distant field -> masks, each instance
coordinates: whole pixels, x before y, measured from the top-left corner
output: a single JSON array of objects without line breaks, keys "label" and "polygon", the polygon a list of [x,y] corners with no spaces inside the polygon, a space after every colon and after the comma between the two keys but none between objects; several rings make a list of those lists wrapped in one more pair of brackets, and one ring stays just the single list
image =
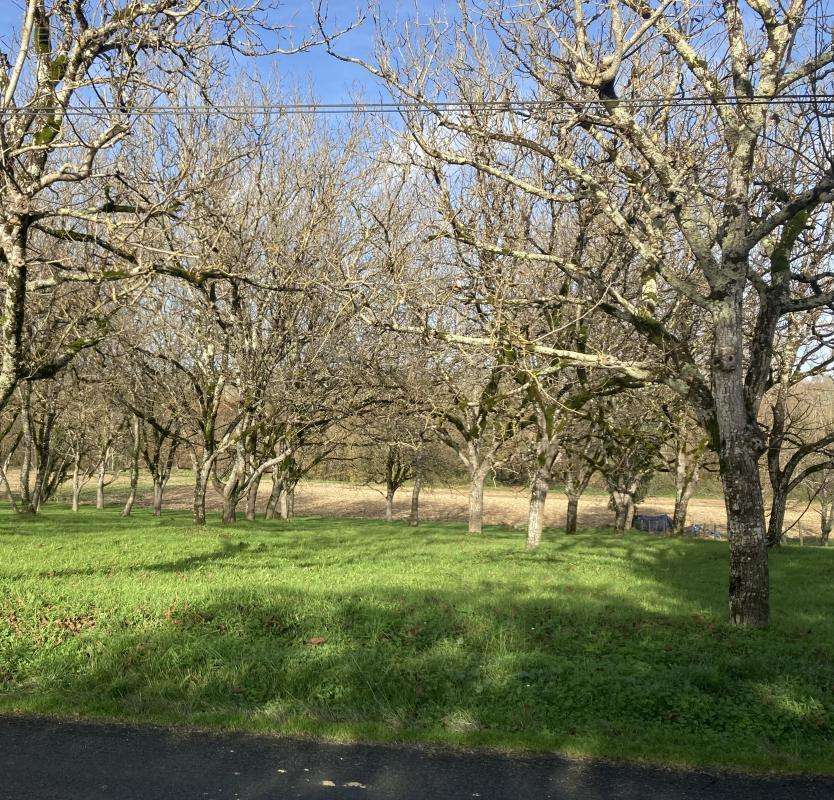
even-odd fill
[{"label": "distant field", "polygon": [[417,529],[374,521],[315,519],[193,528],[185,511],[154,520],[145,510],[121,520],[116,509],[71,512],[51,506],[39,518],[17,518],[0,511],[0,712],[52,714],[319,736],[341,740],[410,741],[641,759],[666,763],[834,773],[834,550],[788,546],[772,556],[773,626],[767,631],[742,631],[726,625],[727,547],[722,543],[586,530],[573,538],[552,530],[539,552],[525,552],[522,533],[492,527],[481,537],[468,536],[458,523],[436,523]]},{"label": "distant field", "polygon": [[[296,497],[297,515],[378,519],[384,518],[384,494],[374,487],[333,481],[308,480],[299,485]],[[492,486],[488,484],[485,493],[485,520],[487,524],[519,527],[526,524],[528,497],[526,487]],[[468,499],[466,486],[446,486],[423,490],[421,512],[425,519],[443,522],[465,521],[467,517]],[[593,486],[582,498],[579,509],[579,523],[581,527],[601,527],[613,525],[614,517],[608,506],[608,495]],[[689,521],[709,525],[724,526],[726,521],[723,499],[719,496],[698,496],[690,502]],[[188,469],[174,472],[166,493],[166,507],[173,509],[191,509],[193,478]],[[545,518],[548,526],[563,527],[566,513],[566,498],[557,486],[548,495]],[[648,496],[639,508],[644,513],[673,513],[673,492]],[[804,511],[803,526],[806,531],[817,531],[819,518],[813,509],[807,511],[805,503],[795,502],[786,516],[789,525]],[[403,520],[408,516],[410,505],[410,486],[406,486],[396,495],[395,516]],[[122,476],[106,490],[108,502],[122,501],[127,492],[127,478]],[[139,505],[151,505],[150,482],[144,475],[140,485]],[[218,494],[210,487],[207,499],[209,508],[218,511],[221,505]],[[266,480],[260,489],[260,508],[266,503],[270,481]],[[86,487],[83,496],[85,502],[91,503],[95,494],[92,482]],[[66,483],[58,496],[61,501],[68,502],[69,491]]]}]

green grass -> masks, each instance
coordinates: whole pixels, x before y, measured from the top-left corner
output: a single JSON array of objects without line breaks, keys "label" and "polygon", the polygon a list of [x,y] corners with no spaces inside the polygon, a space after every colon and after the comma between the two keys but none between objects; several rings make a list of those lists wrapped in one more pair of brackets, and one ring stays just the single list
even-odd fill
[{"label": "green grass", "polygon": [[726,544],[593,532],[568,537],[555,530],[537,553],[524,552],[521,534],[492,529],[482,538],[469,537],[460,525],[427,525],[415,530],[400,524],[312,519],[193,529],[184,513],[155,520],[144,510],[124,521],[115,509],[71,513],[51,506],[35,520],[0,513],[0,712],[52,714],[312,735],[342,740],[410,741],[569,753],[670,763],[802,772],[834,772],[834,551],[790,547],[772,557],[773,625],[768,631],[740,631],[726,625]]}]

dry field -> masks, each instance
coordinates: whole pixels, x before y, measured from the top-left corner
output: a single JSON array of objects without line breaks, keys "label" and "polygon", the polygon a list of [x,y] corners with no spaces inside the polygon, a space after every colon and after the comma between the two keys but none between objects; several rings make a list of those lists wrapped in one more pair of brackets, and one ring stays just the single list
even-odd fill
[{"label": "dry field", "polygon": [[[297,516],[311,516],[380,519],[384,517],[384,494],[371,486],[319,480],[309,480],[301,482],[296,493],[295,512]],[[485,489],[485,524],[512,527],[523,527],[527,520],[527,489],[488,485]],[[466,486],[441,486],[424,490],[421,496],[421,519],[426,520],[461,522],[467,519],[468,496]],[[587,528],[613,526],[613,514],[608,507],[608,497],[598,491],[588,490],[579,503],[579,526]],[[726,522],[723,500],[715,497],[696,498],[690,501],[688,519],[690,523],[724,526]],[[176,470],[173,475],[165,493],[165,508],[190,510],[192,501],[191,474],[189,470]],[[557,489],[549,494],[546,507],[546,526],[557,527],[564,525],[567,498]],[[807,510],[805,502],[792,504],[786,516],[789,525],[801,517],[803,530],[811,536],[818,529],[819,517],[813,508]],[[648,514],[673,513],[673,496],[648,496],[639,506],[639,512]],[[395,518],[406,520],[410,507],[411,489],[408,485],[399,491],[395,503]],[[106,490],[107,503],[122,501],[128,490],[127,478],[123,474]],[[138,505],[151,505],[150,482],[143,476],[137,501]],[[209,486],[207,505],[210,511],[220,510],[221,497]],[[82,495],[82,502],[90,503],[95,493],[95,482],[89,482]],[[270,481],[266,479],[261,486],[259,507],[263,507],[269,494]],[[68,502],[69,484],[63,485],[58,502]],[[13,489],[17,490],[16,476],[9,474]]]},{"label": "dry field", "polygon": [[[384,494],[374,487],[338,482],[311,480],[301,482],[296,493],[295,511],[298,516],[347,517],[381,519],[384,515]],[[485,524],[523,527],[526,523],[528,497],[526,489],[489,486],[485,489]],[[425,489],[421,495],[421,517],[425,520],[448,521],[463,521],[467,520],[468,496],[465,485]],[[608,507],[608,498],[604,494],[588,492],[579,503],[579,526],[589,528],[613,525],[613,514]],[[725,526],[726,520],[723,500],[718,498],[693,498],[689,506],[689,522]],[[166,493],[166,506],[174,508],[191,508],[191,477],[187,470],[173,476]],[[546,525],[556,527],[564,525],[566,512],[566,498],[559,490],[553,490],[548,497],[546,508]],[[639,512],[653,514],[672,513],[674,500],[671,496],[649,496],[639,505]],[[395,503],[395,518],[406,519],[410,508],[411,489],[407,486],[398,492]],[[805,512],[802,522],[804,530],[816,530],[819,519],[812,508]],[[787,518],[789,525],[805,511],[805,504],[797,503],[788,511]],[[207,501],[210,509],[220,509],[220,498],[211,488]],[[260,494],[262,504],[266,502],[270,483],[265,481]]]}]

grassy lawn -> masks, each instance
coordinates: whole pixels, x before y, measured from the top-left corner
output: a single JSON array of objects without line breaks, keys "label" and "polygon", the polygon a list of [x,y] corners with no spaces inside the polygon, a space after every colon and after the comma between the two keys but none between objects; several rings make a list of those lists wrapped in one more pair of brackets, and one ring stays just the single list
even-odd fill
[{"label": "grassy lawn", "polygon": [[683,764],[720,765],[762,770],[834,772],[834,550],[789,547],[772,557],[773,625],[768,631],[736,631],[726,625],[726,544],[660,539],[633,533],[620,540],[606,532],[585,532],[571,538],[552,530],[539,552],[526,553],[521,533],[491,530],[482,538],[470,538],[459,525],[427,525],[414,531],[401,524],[315,519],[193,528],[184,512],[156,520],[143,510],[124,521],[115,509],[72,513],[50,506],[39,518],[21,520],[0,512],[0,712],[29,712],[314,735],[343,740],[396,740],[562,752]]}]

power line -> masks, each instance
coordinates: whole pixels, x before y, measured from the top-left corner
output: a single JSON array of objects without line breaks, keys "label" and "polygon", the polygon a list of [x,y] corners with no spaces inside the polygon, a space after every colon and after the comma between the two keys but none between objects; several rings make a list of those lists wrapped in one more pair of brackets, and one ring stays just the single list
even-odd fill
[{"label": "power line", "polygon": [[[712,106],[809,105],[834,103],[834,93],[819,94],[794,94],[779,96],[734,97],[714,98],[699,96],[673,98],[661,97],[632,97],[591,100],[574,100],[460,101],[413,101],[366,103],[286,103],[264,104],[205,104],[189,105],[179,104],[138,106],[122,112],[135,116],[184,115],[215,113],[268,115],[273,114],[384,114],[420,111],[464,111],[472,109],[502,112],[544,110],[552,108],[570,108],[615,102],[634,108],[695,108]],[[4,110],[8,112],[60,113],[72,116],[106,116],[117,112],[115,101],[113,108],[105,106],[49,106],[38,108],[10,107]]]}]

